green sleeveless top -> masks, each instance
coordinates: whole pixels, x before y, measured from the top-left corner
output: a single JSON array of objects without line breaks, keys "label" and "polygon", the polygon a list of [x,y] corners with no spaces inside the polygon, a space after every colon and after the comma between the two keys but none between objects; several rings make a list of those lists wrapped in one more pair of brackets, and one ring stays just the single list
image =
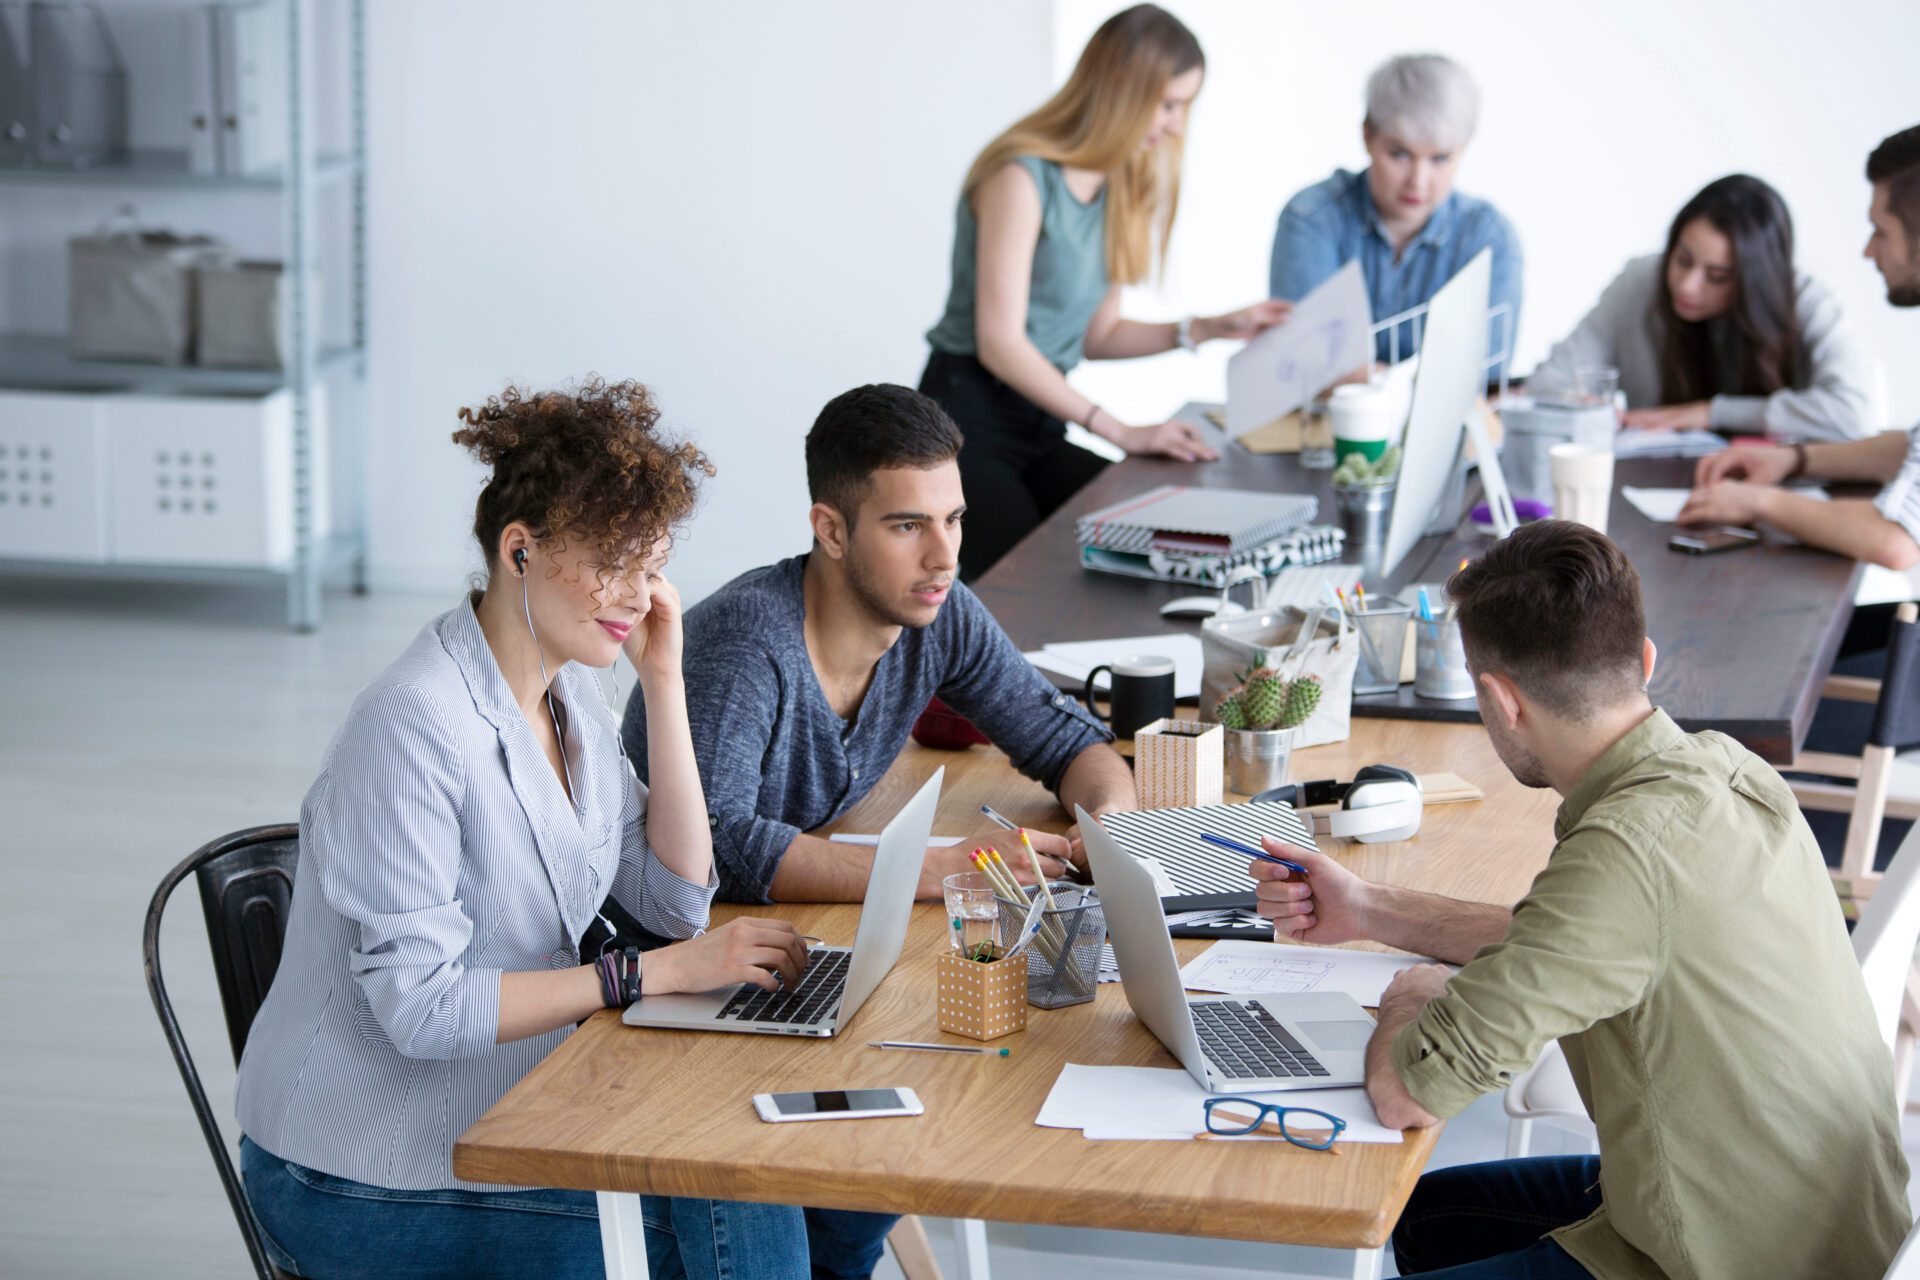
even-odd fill
[{"label": "green sleeveless top", "polygon": [[[1014,160],[1033,177],[1042,203],[1042,226],[1034,254],[1026,324],[1027,335],[1041,353],[1064,373],[1082,360],[1086,329],[1108,289],[1105,255],[1106,187],[1084,204],[1069,191],[1059,164],[1026,155]],[[978,226],[968,200],[963,196],[957,204],[951,267],[951,288],[943,317],[925,336],[934,350],[956,355],[976,356],[975,309]]]}]

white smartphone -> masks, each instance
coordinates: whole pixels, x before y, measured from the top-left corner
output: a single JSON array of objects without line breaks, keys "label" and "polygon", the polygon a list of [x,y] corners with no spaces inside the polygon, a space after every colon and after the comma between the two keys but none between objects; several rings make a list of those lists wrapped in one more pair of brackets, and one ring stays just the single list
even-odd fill
[{"label": "white smartphone", "polygon": [[802,1121],[923,1115],[924,1109],[914,1090],[902,1087],[823,1091],[791,1092],[753,1095],[753,1103],[761,1120],[772,1123]]}]

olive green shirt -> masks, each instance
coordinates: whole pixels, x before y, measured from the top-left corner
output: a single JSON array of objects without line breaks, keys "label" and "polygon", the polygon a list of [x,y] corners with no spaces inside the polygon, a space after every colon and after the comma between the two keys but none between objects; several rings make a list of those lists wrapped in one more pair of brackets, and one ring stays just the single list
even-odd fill
[{"label": "olive green shirt", "polygon": [[1879,1280],[1908,1229],[1907,1171],[1893,1099],[1891,1054],[1881,1038],[1822,858],[1788,788],[1773,769],[1720,733],[1686,734],[1658,710],[1606,752],[1564,800],[1556,820],[1557,847],[1514,913],[1506,937],[1481,951],[1393,1042],[1393,1063],[1412,1096],[1434,1116],[1453,1116],[1478,1095],[1505,1087],[1557,1037],[1600,1137],[1602,1208],[1552,1235],[1573,1258],[1602,1280],[1779,1276]]}]

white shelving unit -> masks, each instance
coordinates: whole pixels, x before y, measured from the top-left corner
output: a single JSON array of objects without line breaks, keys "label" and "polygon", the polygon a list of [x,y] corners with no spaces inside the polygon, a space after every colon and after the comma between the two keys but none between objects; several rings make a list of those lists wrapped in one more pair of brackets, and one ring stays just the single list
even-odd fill
[{"label": "white shelving unit", "polygon": [[[70,521],[63,510],[60,546],[48,550],[17,540],[0,557],[0,571],[82,573],[121,578],[156,573],[241,581],[266,573],[286,578],[289,626],[311,632],[321,623],[321,581],[333,568],[344,568],[356,592],[367,586],[367,442],[365,430],[326,431],[324,380],[343,373],[364,384],[366,344],[366,0],[336,0],[347,23],[346,73],[350,144],[346,152],[319,153],[316,132],[313,21],[318,0],[278,0],[286,8],[287,165],[271,173],[200,175],[189,172],[185,152],[143,150],[87,169],[0,168],[0,186],[147,190],[275,193],[283,211],[280,249],[293,311],[285,370],[259,371],[74,360],[60,335],[0,332],[0,403],[14,403],[13,427],[0,417],[0,489],[14,506],[24,501],[51,506],[57,496],[70,496],[76,509]],[[142,555],[137,525],[112,537],[112,509],[135,485],[142,501],[168,517],[261,515],[261,536],[232,553],[175,549]],[[323,349],[316,319],[318,197],[336,183],[347,186],[349,337],[344,346]],[[208,409],[202,422],[173,424],[159,446],[131,453],[85,411],[92,403],[111,421],[119,397],[164,425],[167,416],[144,402],[162,396],[242,402]],[[335,473],[348,488],[344,529],[327,529],[327,443],[347,456]],[[246,441],[246,450],[215,448],[212,436],[250,400],[258,407],[259,431],[228,424],[229,439]],[[127,476],[98,475],[117,455]],[[365,418],[335,413],[332,423]],[[39,420],[17,410],[37,405]],[[88,532],[89,510],[100,522]],[[0,504],[0,531],[9,514]]]}]

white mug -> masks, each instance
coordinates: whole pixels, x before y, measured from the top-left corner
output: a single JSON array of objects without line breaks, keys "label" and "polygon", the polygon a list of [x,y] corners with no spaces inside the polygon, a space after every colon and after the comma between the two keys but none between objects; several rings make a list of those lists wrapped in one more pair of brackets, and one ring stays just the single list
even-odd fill
[{"label": "white mug", "polygon": [[1554,444],[1549,451],[1555,513],[1560,518],[1579,522],[1603,534],[1607,531],[1614,463],[1612,450],[1573,443]]}]

